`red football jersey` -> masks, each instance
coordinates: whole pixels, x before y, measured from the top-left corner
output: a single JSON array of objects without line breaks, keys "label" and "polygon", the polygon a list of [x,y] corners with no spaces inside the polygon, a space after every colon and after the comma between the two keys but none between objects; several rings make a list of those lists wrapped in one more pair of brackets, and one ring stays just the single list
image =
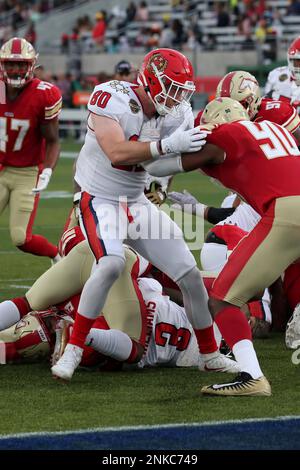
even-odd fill
[{"label": "red football jersey", "polygon": [[0,145],[0,164],[5,166],[22,167],[34,166],[43,162],[45,155],[45,150],[44,139],[41,130],[41,126],[56,118],[61,110],[62,102],[61,94],[58,88],[50,83],[35,78],[24,87],[16,99],[11,101],[7,100],[6,104],[0,104],[0,130],[1,134]]},{"label": "red football jersey", "polygon": [[300,119],[297,112],[296,108],[291,105],[288,101],[279,101],[267,98],[263,98],[258,112],[254,120],[256,122],[260,122],[264,120],[267,120],[281,125],[293,133],[300,125]]},{"label": "red football jersey", "polygon": [[294,138],[285,128],[269,121],[263,121],[259,123],[248,121],[239,121],[218,126],[207,138],[207,142],[216,145],[226,153],[224,163],[216,165],[204,165],[200,168],[208,175],[218,180],[226,187],[237,193],[262,216],[271,202],[277,198],[295,195],[300,195],[300,152]]}]

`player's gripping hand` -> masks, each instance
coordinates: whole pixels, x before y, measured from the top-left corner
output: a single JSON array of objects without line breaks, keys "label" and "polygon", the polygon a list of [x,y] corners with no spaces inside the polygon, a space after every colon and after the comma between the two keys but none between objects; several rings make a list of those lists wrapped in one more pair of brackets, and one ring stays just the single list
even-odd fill
[{"label": "player's gripping hand", "polygon": [[154,204],[158,206],[160,206],[165,200],[167,196],[166,192],[162,190],[162,189],[161,185],[157,182],[156,181],[152,181],[149,186],[145,188],[145,194],[148,200],[149,200]]},{"label": "player's gripping hand", "polygon": [[197,204],[198,200],[191,194],[186,190],[182,191],[184,192],[171,192],[168,194],[168,198],[173,202],[177,204],[182,207],[183,207],[188,204],[192,205],[193,204]]},{"label": "player's gripping hand", "polygon": [[205,145],[208,132],[206,131],[202,131],[197,127],[192,129],[184,131],[178,129],[170,136],[166,138],[161,140],[161,149],[163,154],[192,152],[196,152],[200,150]]},{"label": "player's gripping hand", "polygon": [[36,194],[46,189],[49,183],[52,173],[52,169],[50,168],[45,168],[41,173],[38,179],[38,181],[36,187],[32,189],[32,193]]}]

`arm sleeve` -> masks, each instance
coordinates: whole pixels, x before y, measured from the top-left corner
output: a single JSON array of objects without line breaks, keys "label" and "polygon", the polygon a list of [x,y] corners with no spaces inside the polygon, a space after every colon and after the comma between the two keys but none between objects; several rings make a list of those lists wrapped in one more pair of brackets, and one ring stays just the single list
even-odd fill
[{"label": "arm sleeve", "polygon": [[170,157],[162,157],[158,159],[154,160],[148,161],[141,163],[143,167],[150,175],[160,177],[167,176],[178,173],[184,172],[182,165],[181,155]]},{"label": "arm sleeve", "polygon": [[45,123],[57,117],[61,111],[62,107],[62,98],[60,90],[55,86],[51,84],[51,87],[47,88],[46,87],[43,91],[45,99],[44,102],[44,114],[43,119]]},{"label": "arm sleeve", "polygon": [[220,208],[210,207],[208,208],[207,217],[207,221],[214,225],[230,216],[235,210],[235,208]]}]

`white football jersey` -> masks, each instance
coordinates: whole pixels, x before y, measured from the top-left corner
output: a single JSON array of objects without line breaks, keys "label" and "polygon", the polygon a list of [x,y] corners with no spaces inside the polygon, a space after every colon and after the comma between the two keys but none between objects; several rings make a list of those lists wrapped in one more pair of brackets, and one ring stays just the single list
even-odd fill
[{"label": "white football jersey", "polygon": [[171,301],[169,297],[162,294],[162,287],[156,280],[148,278],[140,278],[138,282],[146,304],[148,313],[148,325],[152,324],[152,328],[151,333],[148,338],[148,344],[144,356],[138,364],[140,368],[146,367],[163,366],[175,366],[179,361],[180,356],[185,354],[188,349],[192,347],[195,352],[192,362],[189,358],[189,366],[193,365],[196,366],[199,364],[199,354],[196,339],[192,327],[187,318],[184,308]]},{"label": "white football jersey", "polygon": [[227,225],[225,224],[235,225],[244,230],[248,232],[252,230],[256,225],[261,218],[259,214],[248,204],[244,202],[241,202],[234,212],[229,216],[225,219],[216,225]]},{"label": "white football jersey", "polygon": [[265,87],[265,94],[276,100],[280,99],[280,97],[284,97],[289,98],[292,104],[296,104],[297,106],[300,101],[300,86],[297,86],[295,80],[291,79],[291,74],[288,66],[276,68],[269,73]]},{"label": "white football jersey", "polygon": [[[88,109],[91,113],[110,118],[118,122],[123,129],[126,140],[157,140],[168,136],[178,128],[185,118],[184,109],[177,119],[170,115],[154,117],[148,120],[144,115],[142,105],[134,90],[137,86],[127,82],[114,80],[96,86],[89,100]],[[129,202],[135,202],[143,193],[145,185],[146,174],[141,167],[133,166],[114,167],[97,142],[93,127],[91,114],[88,119],[87,132],[84,145],[81,150],[77,161],[75,179],[82,189],[91,195],[100,197],[109,201],[118,201],[121,196],[126,196]],[[144,124],[144,139],[142,130]],[[188,109],[192,116],[192,111]]]},{"label": "white football jersey", "polygon": [[[76,165],[76,169],[75,180],[80,186],[82,190],[87,192],[93,196],[99,196],[104,199],[118,201],[120,196],[127,196],[129,201],[137,199],[143,191],[145,182],[145,171],[136,171],[136,166],[132,166],[132,171],[128,171],[115,168],[103,151],[97,142],[92,123],[91,115],[89,115],[87,126],[87,131],[84,144],[80,152]],[[134,91],[134,86],[128,82],[111,81],[96,86],[90,98],[88,105],[88,109],[91,113],[110,118],[118,122],[122,128],[126,139],[129,140],[138,138],[143,122],[143,115],[142,106],[137,96]]]}]

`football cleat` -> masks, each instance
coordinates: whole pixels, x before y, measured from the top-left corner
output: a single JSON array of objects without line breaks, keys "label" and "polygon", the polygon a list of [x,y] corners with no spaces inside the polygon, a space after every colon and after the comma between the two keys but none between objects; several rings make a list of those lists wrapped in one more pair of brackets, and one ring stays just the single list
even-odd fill
[{"label": "football cleat", "polygon": [[199,365],[199,369],[200,371],[209,372],[216,372],[237,373],[241,371],[241,370],[237,362],[219,353],[216,356],[202,362],[201,361]]},{"label": "football cleat", "polygon": [[297,304],[291,317],[287,324],[285,336],[285,341],[287,348],[292,349],[297,349],[300,345],[300,303],[298,304]]},{"label": "football cleat", "polygon": [[245,372],[241,372],[232,382],[221,384],[216,384],[202,387],[201,392],[202,394],[218,396],[271,396],[271,387],[267,379],[263,376],[257,379],[253,379],[251,375]]},{"label": "football cleat", "polygon": [[59,319],[56,324],[55,330],[56,338],[53,353],[51,359],[51,365],[54,366],[62,356],[68,343],[70,335],[70,325],[74,323],[74,320],[70,317],[66,316],[66,317]]},{"label": "football cleat", "polygon": [[75,345],[71,344],[67,344],[64,353],[55,365],[50,368],[54,377],[65,380],[71,380],[72,377],[75,370],[79,365],[82,359],[83,349]]}]

